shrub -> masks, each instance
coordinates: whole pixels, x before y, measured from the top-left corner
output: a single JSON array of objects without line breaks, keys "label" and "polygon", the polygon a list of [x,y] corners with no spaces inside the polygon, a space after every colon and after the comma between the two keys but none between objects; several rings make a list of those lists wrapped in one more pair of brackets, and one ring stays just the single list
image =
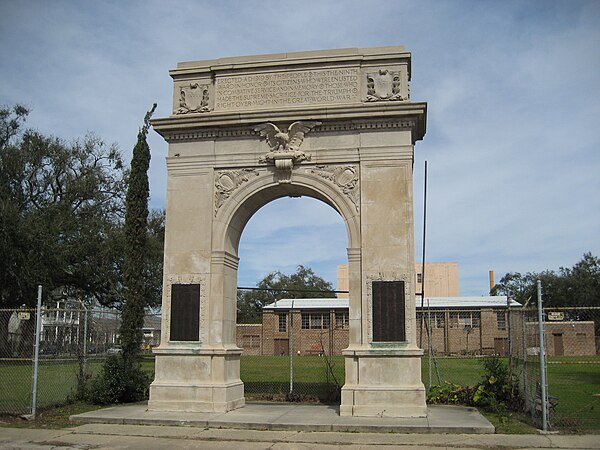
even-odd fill
[{"label": "shrub", "polygon": [[473,388],[467,386],[465,387],[445,381],[443,385],[439,386],[432,386],[427,395],[427,401],[432,404],[458,404],[470,406],[473,404],[472,397],[473,399]]},{"label": "shrub", "polygon": [[522,406],[516,378],[510,374],[506,365],[499,357],[494,356],[483,360],[485,374],[482,382],[477,386],[473,395],[473,404],[494,412],[503,413],[509,410],[518,410]]},{"label": "shrub", "polygon": [[127,403],[140,401],[148,398],[148,391],[150,382],[150,378],[141,369],[140,365],[136,363],[127,363],[121,355],[112,355],[107,358],[102,368],[101,373],[90,381],[90,385],[86,391],[85,395],[87,400],[97,404]]},{"label": "shrub", "polygon": [[466,386],[466,387],[446,382],[441,386],[433,386],[428,392],[427,399],[430,404],[457,404],[469,406],[477,406],[496,413],[505,414],[509,410],[519,410],[522,406],[522,401],[518,389],[518,384],[516,378],[510,374],[504,362],[498,357],[483,358],[484,376],[482,381],[474,387]]}]

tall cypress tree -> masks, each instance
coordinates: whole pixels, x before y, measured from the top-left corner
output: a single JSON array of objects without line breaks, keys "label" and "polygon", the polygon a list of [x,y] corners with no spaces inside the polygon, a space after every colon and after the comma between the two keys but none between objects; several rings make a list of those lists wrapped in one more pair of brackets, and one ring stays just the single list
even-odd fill
[{"label": "tall cypress tree", "polygon": [[156,108],[155,103],[151,110],[146,113],[143,126],[139,131],[131,162],[131,167],[126,198],[125,233],[125,242],[123,268],[124,284],[124,303],[122,311],[122,320],[120,332],[124,361],[127,365],[132,364],[136,356],[138,356],[143,342],[143,328],[146,286],[144,277],[147,248],[147,234],[149,189],[148,172],[150,160],[150,149],[147,142],[147,135],[150,124],[150,119]]}]

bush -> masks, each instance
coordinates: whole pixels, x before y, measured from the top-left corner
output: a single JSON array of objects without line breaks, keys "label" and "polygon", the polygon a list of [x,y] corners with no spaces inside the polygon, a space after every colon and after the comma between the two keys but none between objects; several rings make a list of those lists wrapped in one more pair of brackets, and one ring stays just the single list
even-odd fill
[{"label": "bush", "polygon": [[483,360],[483,364],[485,373],[483,381],[477,386],[473,396],[473,401],[474,405],[479,406],[491,411],[499,413],[503,413],[509,410],[519,410],[522,406],[516,378],[510,374],[506,365],[499,357],[494,356]]},{"label": "bush", "polygon": [[112,355],[107,358],[103,366],[100,374],[92,379],[84,395],[86,400],[96,404],[127,403],[141,401],[148,398],[148,392],[150,381],[149,376],[142,371],[140,364],[134,362],[129,364],[121,355]]},{"label": "bush", "polygon": [[482,359],[485,373],[482,381],[473,387],[467,386],[466,387],[446,382],[441,386],[433,386],[429,391],[427,397],[428,402],[432,404],[457,404],[469,406],[477,406],[489,411],[504,414],[509,410],[519,410],[522,406],[522,401],[518,389],[518,384],[515,377],[509,374],[508,368],[500,358],[496,357]]},{"label": "bush", "polygon": [[473,388],[468,386],[465,387],[445,381],[443,385],[439,386],[432,386],[427,395],[427,402],[433,404],[457,404],[469,406],[473,406]]}]

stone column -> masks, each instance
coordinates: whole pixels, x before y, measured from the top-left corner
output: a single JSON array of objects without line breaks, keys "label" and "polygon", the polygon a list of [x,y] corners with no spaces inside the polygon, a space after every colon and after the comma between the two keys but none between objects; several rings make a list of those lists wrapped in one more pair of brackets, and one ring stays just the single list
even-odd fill
[{"label": "stone column", "polygon": [[165,275],[161,345],[155,349],[155,379],[150,388],[149,410],[162,411],[225,412],[245,405],[243,386],[239,376],[240,356],[242,352],[235,343],[236,285],[238,258],[224,251],[210,251],[212,230],[213,190],[212,176],[199,169],[195,175],[189,163],[185,166],[186,176],[177,177],[177,170],[170,171],[167,211]]},{"label": "stone column", "polygon": [[358,302],[350,301],[350,318],[362,318],[360,332],[351,329],[350,345],[343,353],[346,358],[346,383],[342,389],[340,415],[345,416],[405,417],[426,417],[425,390],[421,380],[421,358],[423,351],[416,346],[416,320],[414,288],[413,212],[412,197],[412,145],[409,131],[362,136],[361,160],[361,234],[362,254],[359,262],[349,256],[349,264],[360,264],[360,286],[355,286],[361,291],[360,313],[357,308]]}]

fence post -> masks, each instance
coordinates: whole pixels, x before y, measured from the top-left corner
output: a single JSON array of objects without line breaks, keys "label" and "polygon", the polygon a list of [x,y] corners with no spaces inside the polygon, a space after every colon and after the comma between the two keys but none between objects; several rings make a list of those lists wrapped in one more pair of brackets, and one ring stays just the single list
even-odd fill
[{"label": "fence post", "polygon": [[87,334],[88,328],[88,312],[86,308],[84,311],[84,332],[83,353],[83,366],[84,376],[87,372],[87,342],[88,338]]},{"label": "fence post", "polygon": [[290,330],[289,347],[290,369],[290,374],[289,393],[292,394],[293,390],[293,357],[294,349],[293,340],[294,336],[293,321],[293,314],[294,300],[292,300],[290,311]]},{"label": "fence post", "polygon": [[547,395],[546,374],[545,353],[544,334],[543,311],[543,304],[541,292],[541,281],[537,279],[537,291],[538,313],[538,326],[540,350],[539,349],[540,357],[540,365],[541,387],[541,397],[542,419],[542,427],[543,431],[547,431],[548,426],[547,419]]},{"label": "fence post", "polygon": [[509,356],[508,361],[509,377],[513,376],[512,375],[513,370],[513,345],[512,340],[511,317],[511,299],[510,295],[507,295],[507,302],[506,321],[508,340],[508,354]]},{"label": "fence post", "polygon": [[42,320],[41,314],[42,294],[42,286],[38,284],[38,292],[36,316],[36,332],[35,336],[34,359],[33,381],[32,394],[32,399],[31,414],[34,419],[36,414],[37,400],[37,393],[38,371],[39,354],[40,340],[41,326]]}]

